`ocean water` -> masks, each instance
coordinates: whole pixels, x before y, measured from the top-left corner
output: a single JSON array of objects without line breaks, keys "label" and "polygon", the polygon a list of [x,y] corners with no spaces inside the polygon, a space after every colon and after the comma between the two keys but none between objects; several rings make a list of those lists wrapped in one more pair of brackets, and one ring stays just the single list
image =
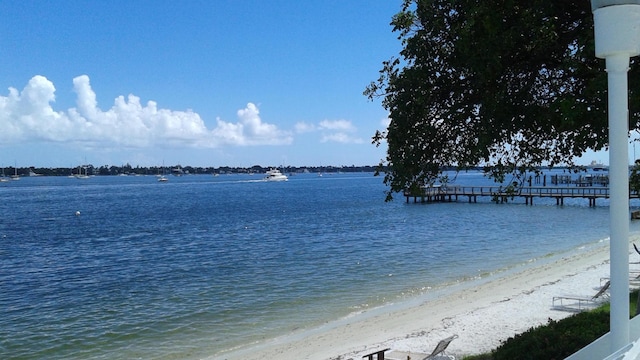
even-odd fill
[{"label": "ocean water", "polygon": [[[369,173],[353,174],[347,173],[319,176],[312,174],[294,175],[287,183],[262,183],[260,175],[187,176],[170,178],[169,183],[158,183],[155,177],[95,177],[85,180],[49,177],[26,178],[0,185],[0,359],[179,359],[224,358],[226,354],[283,334],[308,329],[386,304],[409,301],[439,288],[495,274],[606,241],[608,234],[608,207],[604,199],[591,209],[586,199],[565,200],[564,207],[538,198],[532,207],[519,200],[509,204],[493,204],[487,198],[476,203],[407,204],[402,196],[385,204],[383,180]],[[455,181],[460,184],[488,183],[479,173],[462,173]],[[631,223],[632,232],[640,230],[636,223]]]}]

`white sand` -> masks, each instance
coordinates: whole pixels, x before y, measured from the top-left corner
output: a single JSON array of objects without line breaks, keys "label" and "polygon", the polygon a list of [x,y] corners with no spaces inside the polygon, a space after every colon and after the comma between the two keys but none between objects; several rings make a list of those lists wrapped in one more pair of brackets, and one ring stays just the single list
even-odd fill
[{"label": "white sand", "polygon": [[[460,336],[451,343],[446,352],[459,358],[463,355],[476,354],[490,351],[509,338],[534,326],[545,324],[551,319],[557,320],[572,315],[572,312],[552,310],[552,297],[565,294],[594,295],[601,283],[601,279],[609,275],[609,248],[607,242],[603,246],[581,249],[561,259],[541,265],[536,265],[495,278],[473,287],[455,289],[435,298],[400,308],[391,306],[330,324],[324,328],[291,335],[231,354],[225,354],[222,358],[230,360],[272,359],[287,360],[314,359],[361,359],[363,355],[390,347],[387,357],[403,359],[410,355],[412,359],[421,359],[431,352],[440,340],[455,334]],[[630,258],[636,260],[639,256],[630,248]]]}]

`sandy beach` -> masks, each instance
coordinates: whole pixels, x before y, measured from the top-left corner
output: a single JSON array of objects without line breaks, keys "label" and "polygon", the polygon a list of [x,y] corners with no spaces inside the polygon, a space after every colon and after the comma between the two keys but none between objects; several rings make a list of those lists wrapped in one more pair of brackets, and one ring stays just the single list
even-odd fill
[{"label": "sandy beach", "polygon": [[[293,334],[266,342],[255,347],[222,356],[227,360],[276,358],[281,360],[318,359],[361,359],[363,355],[388,348],[387,357],[401,359],[421,359],[430,353],[441,339],[454,335],[458,336],[449,346],[446,353],[458,357],[490,351],[509,338],[532,327],[569,316],[574,313],[551,308],[553,296],[570,294],[577,295],[592,295],[596,293],[602,279],[609,276],[609,246],[606,240],[599,246],[584,247],[559,258],[543,263],[530,265],[507,273],[490,276],[477,284],[454,286],[444,293],[403,306],[391,306],[366,312],[321,328]],[[630,261],[638,260],[639,255],[632,251],[631,243],[640,237],[631,237],[630,242]],[[632,271],[639,265],[631,265]]]}]

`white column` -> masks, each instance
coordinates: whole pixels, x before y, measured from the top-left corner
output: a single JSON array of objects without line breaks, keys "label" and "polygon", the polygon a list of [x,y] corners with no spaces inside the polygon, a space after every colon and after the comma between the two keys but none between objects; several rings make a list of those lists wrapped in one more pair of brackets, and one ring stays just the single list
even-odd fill
[{"label": "white column", "polygon": [[606,59],[606,66],[608,74],[608,107],[610,166],[610,258],[611,298],[611,319],[610,324],[611,354],[629,344],[629,244],[628,163],[628,93],[627,75],[630,57],[640,55],[640,0],[591,0],[594,17],[595,52],[597,57]]},{"label": "white column", "polygon": [[606,57],[606,68],[608,75],[608,108],[609,140],[610,148],[609,152],[610,200],[610,242],[611,316],[610,320],[611,338],[611,353],[616,351],[629,343],[629,207],[628,196],[629,192],[628,143],[628,86],[627,75],[629,64],[629,56],[625,54],[617,54]]}]

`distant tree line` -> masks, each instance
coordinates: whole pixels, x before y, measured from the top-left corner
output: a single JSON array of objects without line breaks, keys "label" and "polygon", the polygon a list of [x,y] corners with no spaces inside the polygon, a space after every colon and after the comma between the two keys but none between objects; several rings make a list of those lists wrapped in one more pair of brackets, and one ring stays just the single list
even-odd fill
[{"label": "distant tree line", "polygon": [[[271,167],[265,167],[257,165],[248,168],[244,167],[230,167],[226,166],[218,167],[204,167],[182,166],[178,165],[161,167],[161,166],[144,167],[140,166],[132,166],[128,164],[121,166],[114,166],[104,165],[99,167],[89,164],[70,168],[50,168],[28,167],[16,167],[7,167],[3,169],[4,175],[8,176],[16,174],[23,176],[71,176],[81,174],[100,176],[139,175],[155,175],[162,174],[189,175],[212,174],[241,174],[264,173]],[[314,173],[365,172],[374,172],[377,166],[353,166],[342,166],[338,167],[334,166],[311,166],[297,167],[291,166],[279,167],[279,169],[285,173],[303,173],[307,172]]]}]

